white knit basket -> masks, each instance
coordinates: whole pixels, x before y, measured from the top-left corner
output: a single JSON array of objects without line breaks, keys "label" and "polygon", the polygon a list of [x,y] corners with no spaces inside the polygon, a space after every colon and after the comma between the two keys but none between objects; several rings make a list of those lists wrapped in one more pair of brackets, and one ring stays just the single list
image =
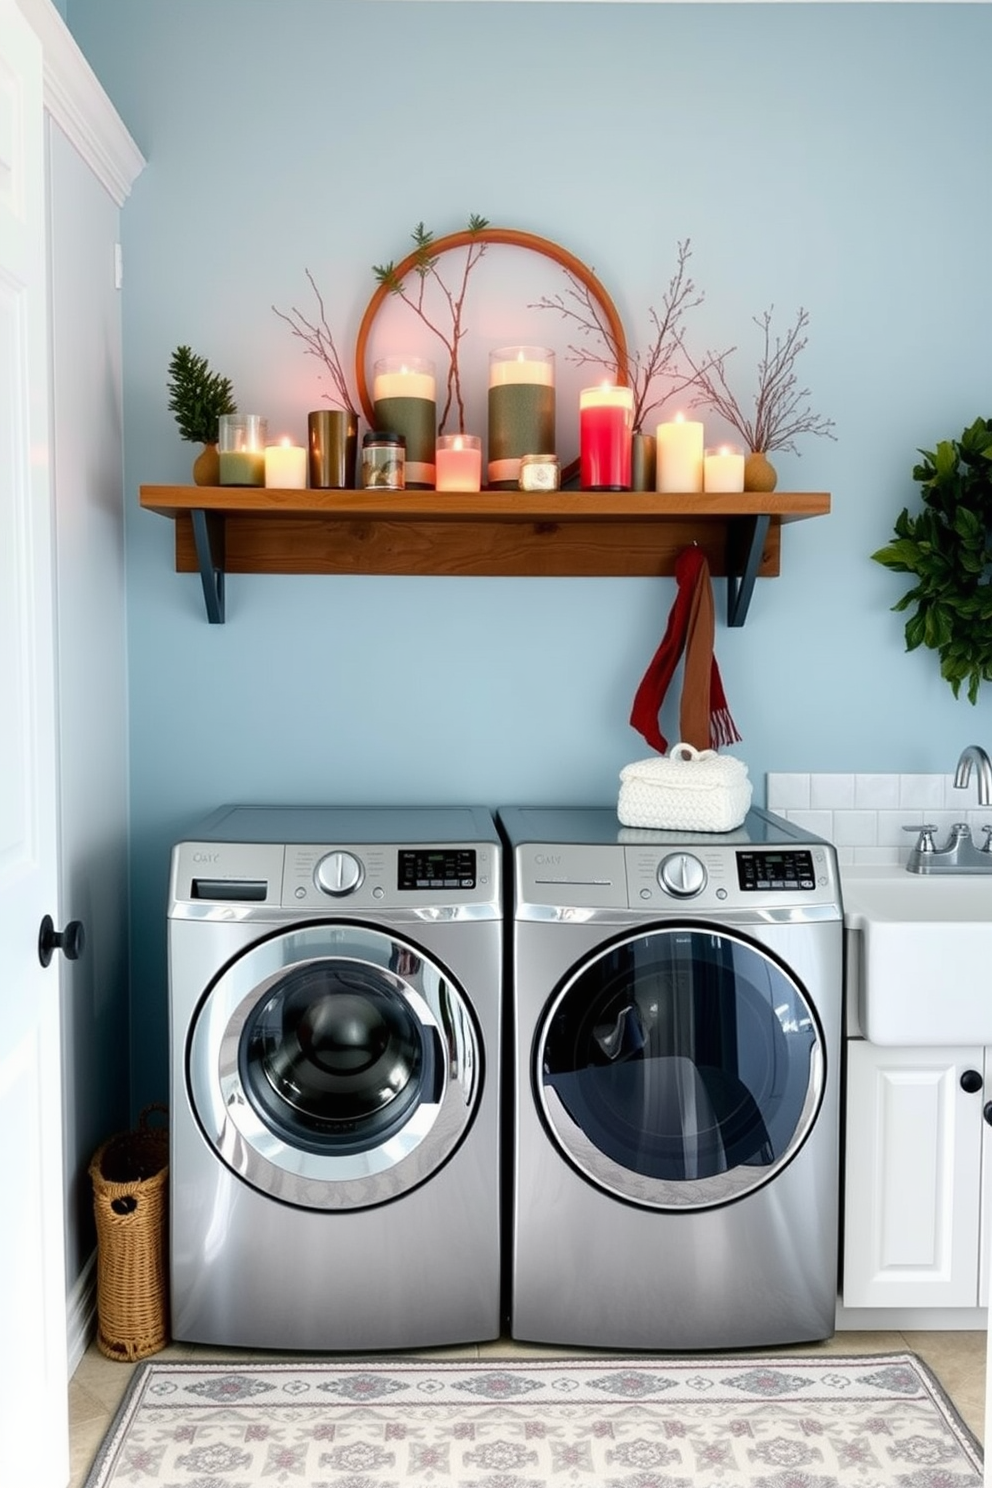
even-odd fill
[{"label": "white knit basket", "polygon": [[709,750],[699,751],[686,743],[676,743],[665,757],[654,757],[629,764],[620,771],[618,818],[624,826],[713,833],[731,831],[743,823],[751,803],[752,789],[746,766],[741,760]]}]

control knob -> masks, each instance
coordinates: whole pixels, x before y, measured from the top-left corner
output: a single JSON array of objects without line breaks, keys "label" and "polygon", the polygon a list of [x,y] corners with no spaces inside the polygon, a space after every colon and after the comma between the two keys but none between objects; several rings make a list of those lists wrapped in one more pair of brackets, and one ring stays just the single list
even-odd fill
[{"label": "control knob", "polygon": [[363,871],[361,862],[354,854],[343,850],[334,850],[323,857],[317,865],[315,873],[315,882],[323,893],[336,897],[344,897],[354,891],[362,881]]},{"label": "control knob", "polygon": [[676,851],[663,859],[658,869],[658,881],[661,888],[674,897],[683,898],[690,898],[698,894],[705,887],[707,876],[705,868],[701,861],[690,853]]}]

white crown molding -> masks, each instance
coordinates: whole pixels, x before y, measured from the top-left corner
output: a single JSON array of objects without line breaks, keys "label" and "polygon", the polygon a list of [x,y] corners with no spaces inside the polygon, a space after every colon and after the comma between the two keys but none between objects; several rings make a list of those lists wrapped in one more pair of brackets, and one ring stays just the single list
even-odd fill
[{"label": "white crown molding", "polygon": [[15,0],[42,45],[44,102],[47,111],[84,159],[118,206],[122,206],[146,162],[51,0]]}]

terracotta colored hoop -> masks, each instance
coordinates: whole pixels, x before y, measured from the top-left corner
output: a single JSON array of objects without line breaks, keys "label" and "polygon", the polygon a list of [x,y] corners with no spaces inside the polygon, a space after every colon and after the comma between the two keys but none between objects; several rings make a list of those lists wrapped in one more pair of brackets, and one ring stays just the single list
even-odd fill
[{"label": "terracotta colored hoop", "polygon": [[[465,230],[439,238],[430,247],[433,256],[479,242],[523,248],[547,257],[571,274],[586,287],[604,313],[617,353],[617,385],[627,386],[629,372],[626,339],[616,307],[598,279],[576,256],[550,241],[536,235],[512,229],[488,227],[475,232]],[[384,299],[392,292],[386,284],[379,284],[371,299],[360,324],[356,345],[356,383],[363,413],[370,427],[374,426],[374,413],[365,375],[366,348],[372,324]],[[415,267],[418,253],[414,250],[395,267],[396,280],[402,281]]]}]

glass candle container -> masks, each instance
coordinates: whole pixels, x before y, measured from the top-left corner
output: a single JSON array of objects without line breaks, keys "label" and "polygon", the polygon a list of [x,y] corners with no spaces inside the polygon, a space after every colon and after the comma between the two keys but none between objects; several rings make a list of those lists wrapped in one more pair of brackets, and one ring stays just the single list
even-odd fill
[{"label": "glass candle container", "polygon": [[218,448],[220,469],[219,478],[220,485],[251,486],[265,486],[265,449],[267,437],[267,419],[261,416],[246,414],[220,415]]},{"label": "glass candle container", "polygon": [[265,484],[266,488],[289,489],[301,489],[307,486],[307,452],[305,447],[294,445],[287,436],[277,443],[266,446],[264,454]]},{"label": "glass candle container", "polygon": [[733,445],[706,448],[704,455],[704,491],[735,493],[744,491],[744,472],[745,458],[743,450]]},{"label": "glass candle container", "polygon": [[436,475],[436,490],[441,491],[461,491],[478,492],[481,487],[481,437],[460,433],[438,436],[435,455]]},{"label": "glass candle container", "polygon": [[631,449],[633,414],[633,389],[604,384],[597,387],[580,390],[579,398],[580,462],[580,485],[584,490],[629,490],[631,485]]},{"label": "glass candle container", "polygon": [[490,352],[488,392],[488,484],[502,488],[518,488],[520,461],[523,455],[537,451],[554,451],[556,447],[554,352],[546,348],[527,346],[509,346]]},{"label": "glass candle container", "polygon": [[372,392],[375,422],[378,428],[393,430],[404,436],[406,451],[406,485],[431,489],[435,484],[435,444],[437,423],[435,370],[433,362],[408,356],[381,358],[374,363]]},{"label": "glass candle container", "polygon": [[396,431],[369,430],[362,438],[362,484],[364,488],[372,488],[401,490],[405,488],[405,437]]},{"label": "glass candle container", "polygon": [[560,489],[560,462],[554,454],[538,453],[529,453],[521,457],[519,469],[518,482],[519,489],[523,491],[548,491]]},{"label": "glass candle container", "polygon": [[684,420],[683,414],[677,414],[674,420],[658,424],[656,432],[656,469],[657,491],[661,493],[694,493],[703,491],[704,428],[702,422]]}]

